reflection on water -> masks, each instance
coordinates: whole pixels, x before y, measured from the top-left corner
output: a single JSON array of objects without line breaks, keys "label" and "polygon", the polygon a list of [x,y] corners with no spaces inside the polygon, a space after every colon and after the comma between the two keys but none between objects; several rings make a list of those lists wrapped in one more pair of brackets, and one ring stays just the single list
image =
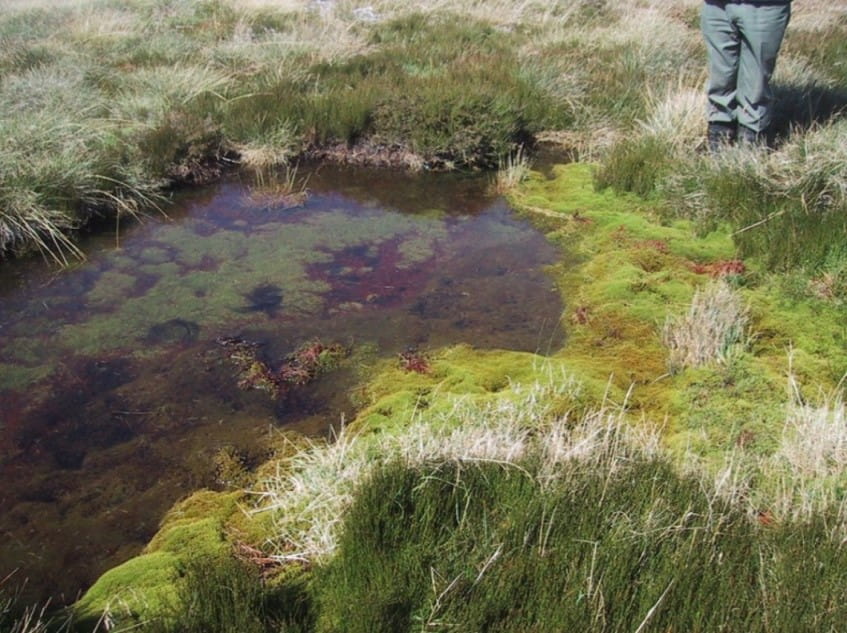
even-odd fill
[{"label": "reflection on water", "polygon": [[388,357],[412,346],[424,350],[455,343],[544,352],[561,345],[559,297],[542,268],[553,261],[554,251],[538,232],[513,217],[504,203],[485,194],[486,181],[455,176],[411,175],[324,168],[307,180],[311,195],[303,206],[287,210],[284,198],[233,180],[191,195],[169,210],[170,218],[157,217],[122,231],[118,250],[113,235],[94,236],[84,244],[89,260],[63,272],[23,261],[4,264],[0,286],[0,529],[4,544],[0,554],[0,579],[16,568],[33,597],[60,596],[69,599],[109,567],[137,553],[154,532],[163,513],[176,499],[195,488],[215,485],[214,454],[232,446],[255,463],[262,460],[272,430],[283,427],[319,435],[354,410],[347,396],[355,377],[340,369],[275,401],[266,393],[242,390],[216,339],[238,336],[255,343],[263,358],[276,363],[307,340],[319,338]]}]

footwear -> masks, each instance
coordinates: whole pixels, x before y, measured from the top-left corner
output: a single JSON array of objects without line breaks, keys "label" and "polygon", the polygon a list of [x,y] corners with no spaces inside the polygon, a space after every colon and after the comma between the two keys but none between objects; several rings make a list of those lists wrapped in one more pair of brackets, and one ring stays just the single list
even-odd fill
[{"label": "footwear", "polygon": [[738,125],[738,134],[737,134],[739,143],[746,146],[764,147],[768,145],[768,139],[766,131],[757,131],[742,125]]},{"label": "footwear", "polygon": [[717,122],[708,122],[707,136],[708,148],[710,153],[717,153],[726,146],[733,144],[736,138],[736,125],[733,123]]}]

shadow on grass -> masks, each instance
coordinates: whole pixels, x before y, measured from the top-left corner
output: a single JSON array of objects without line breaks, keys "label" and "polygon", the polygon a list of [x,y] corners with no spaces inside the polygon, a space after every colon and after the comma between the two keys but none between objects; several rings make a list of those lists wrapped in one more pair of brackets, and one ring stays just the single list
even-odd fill
[{"label": "shadow on grass", "polygon": [[807,129],[816,125],[824,124],[847,114],[847,88],[833,88],[811,83],[802,85],[774,85],[775,103],[773,117],[773,130],[777,138],[785,138],[794,131]]},{"label": "shadow on grass", "polygon": [[392,633],[453,627],[460,631],[516,632],[700,631],[739,630],[753,632],[837,630],[846,613],[841,582],[845,551],[838,541],[827,536],[827,516],[804,523],[761,525],[750,520],[743,509],[706,492],[696,478],[679,475],[663,461],[635,458],[618,472],[593,464],[561,463],[558,483],[539,484],[539,464],[530,459],[513,468],[493,463],[443,463],[417,468],[394,464],[377,473],[358,493],[345,521],[337,555],[318,573],[312,586],[320,609],[316,629],[353,633]]}]

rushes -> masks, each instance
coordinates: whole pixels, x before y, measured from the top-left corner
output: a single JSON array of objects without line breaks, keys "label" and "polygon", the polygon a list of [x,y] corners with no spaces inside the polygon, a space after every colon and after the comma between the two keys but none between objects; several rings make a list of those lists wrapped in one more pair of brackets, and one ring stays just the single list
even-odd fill
[{"label": "rushes", "polygon": [[742,507],[711,495],[697,477],[680,475],[666,462],[634,453],[613,470],[574,458],[559,466],[560,478],[551,485],[539,486],[538,463],[531,454],[508,466],[494,462],[439,462],[416,465],[386,463],[365,481],[347,512],[336,553],[314,575],[318,630],[353,632],[438,630],[557,631],[710,631],[742,629],[761,633],[781,631],[788,616],[798,630],[837,630],[845,614],[843,579],[844,550],[819,521],[763,525],[748,518]]},{"label": "rushes", "polygon": [[70,629],[68,621],[60,622],[58,618],[48,613],[49,603],[41,607],[33,606],[21,606],[20,601],[20,591],[24,585],[14,588],[16,569],[4,577],[0,578],[0,631],[7,633],[46,633],[50,632],[65,633]]}]

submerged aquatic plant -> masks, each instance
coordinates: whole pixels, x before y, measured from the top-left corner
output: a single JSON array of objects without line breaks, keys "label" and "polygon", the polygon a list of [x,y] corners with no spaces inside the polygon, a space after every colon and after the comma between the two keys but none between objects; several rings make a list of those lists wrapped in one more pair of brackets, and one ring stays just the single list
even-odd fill
[{"label": "submerged aquatic plant", "polygon": [[398,354],[398,358],[401,368],[408,372],[414,372],[424,374],[430,371],[431,365],[427,356],[415,348],[410,348]]},{"label": "submerged aquatic plant", "polygon": [[287,357],[278,371],[277,374],[282,381],[296,385],[303,385],[313,380],[326,371],[336,368],[341,359],[350,351],[338,343],[326,344],[318,339],[314,339],[303,344]]},{"label": "submerged aquatic plant", "polygon": [[304,385],[314,380],[323,373],[337,367],[341,359],[347,355],[349,350],[338,343],[326,344],[317,339],[306,342],[286,357],[277,370],[260,358],[260,344],[238,337],[221,337],[216,340],[225,350],[226,357],[238,370],[238,385],[241,389],[266,391],[276,400],[284,398],[292,387]]},{"label": "submerged aquatic plant", "polygon": [[281,307],[283,298],[282,290],[278,286],[271,284],[260,284],[244,295],[247,305],[238,310],[242,312],[263,312],[270,318],[275,317],[279,308]]}]

